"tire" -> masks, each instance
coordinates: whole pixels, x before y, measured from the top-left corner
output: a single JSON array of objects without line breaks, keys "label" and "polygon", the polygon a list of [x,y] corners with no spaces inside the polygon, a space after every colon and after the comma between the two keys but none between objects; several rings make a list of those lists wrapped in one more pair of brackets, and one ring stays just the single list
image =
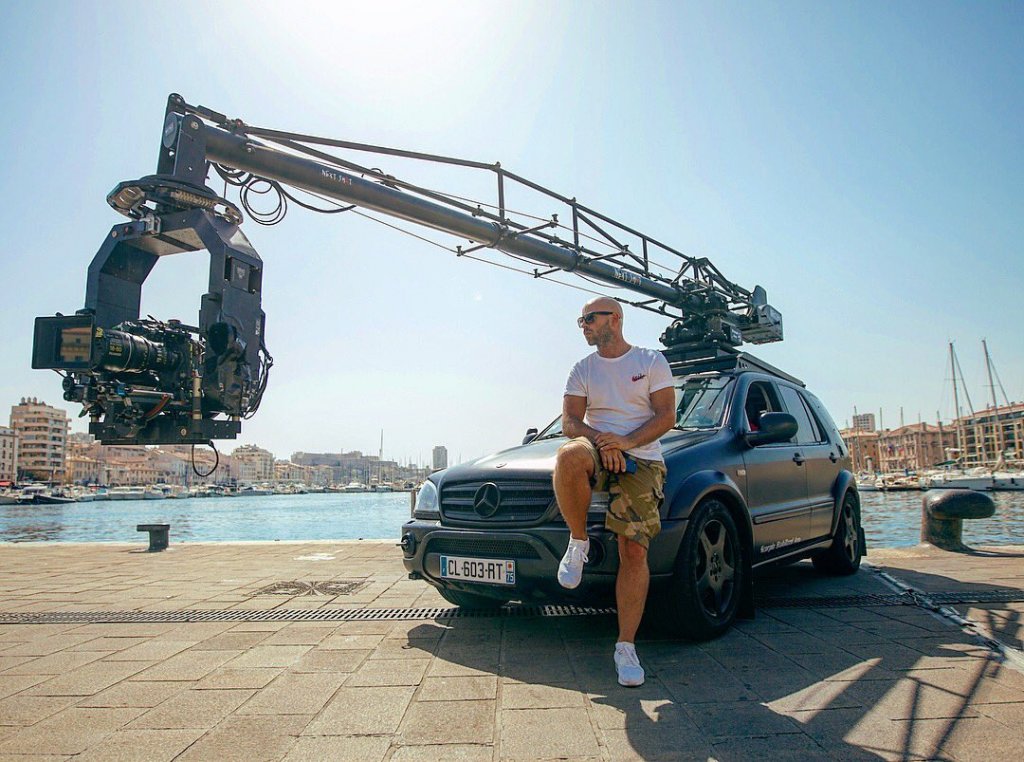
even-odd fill
[{"label": "tire", "polygon": [[844,497],[837,527],[832,544],[828,549],[811,558],[815,569],[821,573],[836,576],[845,576],[854,574],[859,570],[863,549],[861,543],[860,511],[857,500],[848,492]]},{"label": "tire", "polygon": [[508,602],[507,599],[495,598],[466,592],[462,591],[439,588],[440,594],[449,602],[459,607],[475,609],[494,609],[499,608]]},{"label": "tire", "polygon": [[682,541],[660,620],[673,634],[696,640],[708,640],[719,637],[729,629],[736,617],[740,607],[744,580],[747,573],[744,548],[732,514],[723,503],[715,499],[709,499],[696,506]]}]

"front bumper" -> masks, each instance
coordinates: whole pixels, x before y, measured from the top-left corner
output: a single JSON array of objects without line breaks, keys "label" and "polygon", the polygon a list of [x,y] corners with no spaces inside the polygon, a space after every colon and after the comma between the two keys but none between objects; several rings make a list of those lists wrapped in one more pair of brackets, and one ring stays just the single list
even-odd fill
[{"label": "front bumper", "polygon": [[[439,522],[412,520],[402,526],[403,563],[411,578],[424,580],[435,587],[461,591],[498,599],[528,602],[559,600],[569,602],[594,601],[608,596],[613,590],[618,564],[617,541],[615,535],[599,524],[588,527],[591,544],[590,560],[585,568],[583,580],[578,588],[568,591],[559,585],[556,578],[557,569],[569,537],[568,529],[563,525],[531,527],[528,531],[512,529],[496,529],[486,530],[445,528]],[[516,564],[516,584],[511,586],[454,580],[441,578],[439,557],[443,554],[480,558],[513,559]]]}]

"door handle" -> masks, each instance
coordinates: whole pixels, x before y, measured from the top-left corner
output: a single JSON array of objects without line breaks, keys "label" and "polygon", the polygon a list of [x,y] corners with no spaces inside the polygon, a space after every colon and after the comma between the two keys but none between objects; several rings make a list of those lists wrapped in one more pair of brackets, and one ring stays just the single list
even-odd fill
[{"label": "door handle", "polygon": [[795,453],[792,459],[797,465],[801,465],[805,462],[805,458],[799,453]]},{"label": "door handle", "polygon": [[830,452],[829,457],[829,458],[832,463],[836,463],[838,461],[838,457],[836,456],[834,452]]}]

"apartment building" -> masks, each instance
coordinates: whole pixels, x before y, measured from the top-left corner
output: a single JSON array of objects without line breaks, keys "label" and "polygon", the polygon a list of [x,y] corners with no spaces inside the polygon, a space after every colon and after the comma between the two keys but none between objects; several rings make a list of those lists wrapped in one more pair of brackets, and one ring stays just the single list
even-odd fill
[{"label": "apartment building", "polygon": [[432,451],[432,467],[434,471],[448,468],[448,454],[446,446],[435,446]]},{"label": "apartment building", "polygon": [[879,449],[879,432],[875,431],[860,430],[855,428],[844,430],[840,432],[846,444],[853,462],[853,469],[855,473],[873,473],[879,470],[880,466]]},{"label": "apartment building", "polygon": [[0,426],[0,481],[14,482],[17,478],[17,449],[18,440],[15,430],[9,427]]},{"label": "apartment building", "polygon": [[233,463],[231,472],[234,479],[239,482],[246,483],[273,481],[275,477],[273,453],[255,445],[242,445],[234,450],[231,455]]},{"label": "apartment building", "polygon": [[916,423],[880,433],[878,440],[880,471],[885,472],[916,471],[932,467],[949,459],[949,454],[957,449],[956,431],[948,425],[934,425],[926,423]]},{"label": "apartment building", "polygon": [[14,431],[17,442],[17,473],[19,479],[32,479],[44,481],[64,481],[66,477],[65,461],[69,422],[65,411],[48,405],[34,397],[26,397],[11,408],[10,427]]},{"label": "apartment building", "polygon": [[962,417],[951,425],[963,436],[962,459],[966,466],[990,465],[999,462],[1018,462],[1024,460],[1024,403],[1012,403],[1012,404],[994,407]]}]

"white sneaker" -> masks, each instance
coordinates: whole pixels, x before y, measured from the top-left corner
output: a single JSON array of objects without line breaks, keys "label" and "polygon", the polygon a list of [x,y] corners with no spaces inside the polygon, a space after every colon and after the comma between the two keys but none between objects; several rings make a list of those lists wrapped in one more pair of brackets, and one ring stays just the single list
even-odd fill
[{"label": "white sneaker", "polygon": [[645,673],[640,663],[633,644],[625,642],[618,642],[615,648],[614,658],[619,684],[623,686],[632,687],[643,685],[645,679]]},{"label": "white sneaker", "polygon": [[584,564],[589,560],[588,556],[590,541],[570,538],[566,551],[559,565],[557,578],[560,585],[568,589],[574,589],[580,584]]}]

